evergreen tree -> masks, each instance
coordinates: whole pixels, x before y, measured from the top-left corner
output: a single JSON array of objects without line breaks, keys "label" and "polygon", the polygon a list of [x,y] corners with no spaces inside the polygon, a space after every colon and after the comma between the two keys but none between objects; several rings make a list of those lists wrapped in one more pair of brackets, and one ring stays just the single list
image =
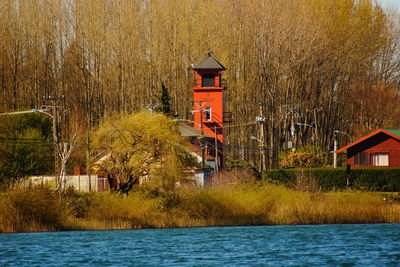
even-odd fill
[{"label": "evergreen tree", "polygon": [[168,116],[171,114],[170,100],[169,93],[168,89],[162,81],[161,83],[161,95],[159,101],[160,99],[161,104],[158,111]]}]

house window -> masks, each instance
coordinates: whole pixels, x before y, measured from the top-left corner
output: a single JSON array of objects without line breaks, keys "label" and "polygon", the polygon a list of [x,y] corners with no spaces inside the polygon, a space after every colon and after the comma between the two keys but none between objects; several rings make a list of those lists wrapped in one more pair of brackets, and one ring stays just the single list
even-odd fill
[{"label": "house window", "polygon": [[366,153],[359,153],[360,157],[360,166],[366,166],[367,164],[367,160]]},{"label": "house window", "polygon": [[362,152],[360,153],[359,153],[355,155],[354,156],[354,165],[357,166],[366,166],[367,164],[367,154]]},{"label": "house window", "polygon": [[215,87],[215,75],[213,74],[206,74],[202,75],[202,87]]},{"label": "house window", "polygon": [[204,114],[205,112],[205,120],[208,121],[212,121],[212,112],[211,107],[205,107]]},{"label": "house window", "polygon": [[381,152],[379,153],[371,153],[370,156],[370,166],[389,166],[389,153],[385,152]]}]

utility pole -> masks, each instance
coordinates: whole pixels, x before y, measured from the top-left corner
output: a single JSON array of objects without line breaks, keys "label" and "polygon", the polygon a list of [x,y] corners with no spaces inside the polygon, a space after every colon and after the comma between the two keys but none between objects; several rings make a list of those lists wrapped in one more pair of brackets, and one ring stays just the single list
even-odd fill
[{"label": "utility pole", "polygon": [[291,121],[290,135],[291,135],[292,148],[291,146],[292,152],[296,151],[297,143],[297,138],[295,124],[293,119],[293,115]]},{"label": "utility pole", "polygon": [[351,135],[345,132],[339,131],[340,130],[335,130],[333,134],[334,141],[333,156],[333,162],[334,168],[337,168],[337,152],[336,154],[338,142],[337,141],[337,137],[339,134],[343,134],[348,136],[351,142]]},{"label": "utility pole", "polygon": [[[39,109],[33,109],[25,111],[9,112],[4,113],[0,113],[0,116],[17,115],[21,114],[34,113],[40,113],[44,114],[48,116],[52,119],[52,130],[54,150],[54,175],[57,176],[58,170],[58,153],[59,145],[58,120],[58,109],[60,108],[60,104],[61,100],[64,100],[64,96],[61,96],[61,98],[43,97],[44,101],[50,101],[50,105],[44,105]],[[56,186],[59,187],[58,183]],[[58,181],[58,179],[55,180]]]},{"label": "utility pole", "polygon": [[201,134],[200,145],[201,149],[202,163],[202,168],[205,168],[205,149],[203,139],[202,141],[204,135],[203,120],[203,108],[201,104],[200,115],[200,120]]},{"label": "utility pole", "polygon": [[266,170],[265,169],[265,160],[266,162],[265,153],[265,141],[264,128],[264,124],[266,120],[263,113],[263,106],[265,106],[265,104],[261,103],[259,103],[259,116],[256,117],[256,122],[258,122],[260,126],[259,128],[260,130],[259,134],[260,144],[260,171]]},{"label": "utility pole", "polygon": [[264,125],[265,120],[263,112],[263,107],[261,104],[259,107],[260,113],[260,117],[264,120],[260,122],[260,139],[262,144],[261,149],[261,162],[260,167],[261,165],[261,171],[263,171],[265,166],[265,150]]},{"label": "utility pole", "polygon": [[193,101],[199,109],[194,110],[193,112],[200,112],[200,122],[201,138],[199,139],[201,151],[202,163],[202,168],[205,168],[205,147],[204,143],[202,139],[204,138],[203,116],[204,108],[204,104],[211,102],[213,101],[209,100],[200,100],[198,101]]},{"label": "utility pole", "polygon": [[314,111],[314,115],[313,113],[314,117],[315,137],[315,142],[318,146],[318,140],[319,142],[318,135],[318,129],[317,116],[318,108],[316,107],[312,110]]},{"label": "utility pole", "polygon": [[217,128],[218,127],[214,126],[215,138],[215,173],[218,174],[219,172],[219,167],[218,150],[218,145],[217,132]]},{"label": "utility pole", "polygon": [[91,169],[90,171],[91,165],[91,156],[90,158],[91,150],[90,144],[91,142],[90,136],[91,124],[91,115],[90,113],[86,115],[87,117],[87,128],[88,126],[86,137],[86,163],[87,167],[88,183],[88,189],[90,193],[92,191],[91,181]]},{"label": "utility pole", "polygon": [[333,167],[336,168],[337,168],[337,152],[336,154],[337,146],[337,137],[335,132],[334,134],[334,138],[333,142],[334,140],[333,155]]},{"label": "utility pole", "polygon": [[[52,97],[51,96],[45,97],[43,95],[43,100],[50,103],[50,105],[44,105],[41,107],[42,113],[49,115],[52,119],[52,130],[53,136],[54,150],[55,148],[54,155],[54,175],[57,176],[58,170],[58,155],[57,155],[59,143],[58,122],[58,109],[60,108],[60,104],[63,99],[64,101],[64,97],[63,94],[60,98]],[[57,187],[59,186],[57,183]]]}]

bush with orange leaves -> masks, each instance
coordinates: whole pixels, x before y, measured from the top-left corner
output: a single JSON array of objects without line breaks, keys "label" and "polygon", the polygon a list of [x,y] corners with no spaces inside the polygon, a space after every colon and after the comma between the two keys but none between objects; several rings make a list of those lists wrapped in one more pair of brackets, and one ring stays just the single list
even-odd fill
[{"label": "bush with orange leaves", "polygon": [[320,160],[310,152],[292,152],[287,155],[281,162],[281,168],[286,168],[284,169],[293,168],[316,167],[320,167],[322,165]]}]

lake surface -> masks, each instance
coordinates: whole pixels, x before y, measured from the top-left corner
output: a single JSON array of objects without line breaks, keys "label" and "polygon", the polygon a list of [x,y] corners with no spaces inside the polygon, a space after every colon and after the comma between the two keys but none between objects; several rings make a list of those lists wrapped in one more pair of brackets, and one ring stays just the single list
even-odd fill
[{"label": "lake surface", "polygon": [[366,224],[362,225],[318,225],[239,227],[222,227],[166,229],[126,230],[34,233],[0,234],[0,266],[47,266],[51,265],[88,266],[190,266],[258,266],[270,265],[275,266],[301,265],[316,266],[320,265],[371,266],[400,266],[400,224]]}]

